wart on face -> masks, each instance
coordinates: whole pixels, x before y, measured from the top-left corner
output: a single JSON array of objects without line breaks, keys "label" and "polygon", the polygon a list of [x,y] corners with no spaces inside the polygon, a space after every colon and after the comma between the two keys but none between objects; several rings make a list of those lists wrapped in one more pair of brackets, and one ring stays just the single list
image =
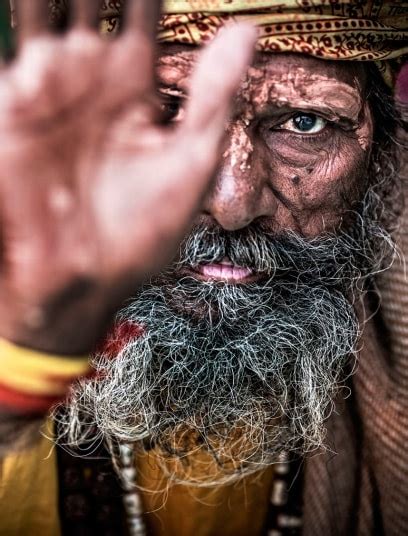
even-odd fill
[{"label": "wart on face", "polygon": [[[360,197],[363,192],[373,133],[372,115],[365,99],[365,77],[363,68],[358,65],[341,62],[330,62],[293,54],[260,54],[248,72],[234,101],[233,115],[229,124],[221,164],[214,186],[203,207],[203,218],[212,218],[227,230],[240,229],[260,218],[274,233],[290,229],[307,236],[315,236],[338,225],[347,209]],[[179,46],[172,46],[164,50],[158,61],[158,75],[165,108],[173,121],[182,120],[184,100],[188,98],[189,80],[198,56],[198,49]]]}]

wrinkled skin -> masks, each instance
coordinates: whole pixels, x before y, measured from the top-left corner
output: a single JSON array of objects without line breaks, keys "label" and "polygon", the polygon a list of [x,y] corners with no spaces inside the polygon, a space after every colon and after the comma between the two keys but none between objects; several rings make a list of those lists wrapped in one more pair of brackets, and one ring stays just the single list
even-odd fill
[{"label": "wrinkled skin", "polygon": [[[310,238],[338,226],[345,211],[364,189],[366,172],[373,132],[371,112],[364,98],[365,77],[363,68],[355,65],[318,60],[306,56],[259,54],[241,86],[234,103],[234,115],[228,126],[228,135],[216,181],[203,206],[201,221],[217,224],[227,230],[239,230],[260,219],[276,232],[291,229]],[[192,48],[173,45],[164,49],[158,63],[158,71],[163,93],[167,95],[185,95],[198,52]],[[304,134],[291,131],[290,118],[298,111],[315,113],[331,122],[318,134]],[[183,108],[173,120],[183,120]]]}]

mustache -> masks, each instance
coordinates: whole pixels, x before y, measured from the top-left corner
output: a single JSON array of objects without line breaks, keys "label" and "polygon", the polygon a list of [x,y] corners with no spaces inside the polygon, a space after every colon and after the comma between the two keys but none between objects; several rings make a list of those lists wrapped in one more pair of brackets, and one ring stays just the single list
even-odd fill
[{"label": "mustache", "polygon": [[[200,265],[218,263],[227,258],[236,266],[249,268],[256,272],[265,274],[268,278],[283,278],[320,281],[328,285],[346,284],[351,285],[365,276],[376,272],[379,268],[376,263],[382,262],[384,255],[379,255],[377,244],[385,242],[383,227],[371,225],[368,233],[366,227],[371,223],[362,219],[348,232],[340,231],[313,238],[306,238],[293,231],[287,231],[277,235],[266,229],[264,225],[256,223],[239,231],[226,231],[219,227],[203,225],[195,226],[190,234],[181,245],[177,259],[170,270],[176,271],[186,267],[196,268]],[[363,240],[369,234],[373,241]]]}]

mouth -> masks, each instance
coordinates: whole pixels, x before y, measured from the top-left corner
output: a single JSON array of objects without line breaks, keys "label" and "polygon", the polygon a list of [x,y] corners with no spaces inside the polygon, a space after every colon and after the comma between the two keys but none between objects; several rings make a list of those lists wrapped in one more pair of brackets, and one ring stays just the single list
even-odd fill
[{"label": "mouth", "polygon": [[229,283],[248,283],[257,281],[261,279],[262,275],[249,267],[237,266],[232,263],[227,257],[217,263],[203,264],[183,269],[183,275],[188,275],[203,281],[221,281]]}]

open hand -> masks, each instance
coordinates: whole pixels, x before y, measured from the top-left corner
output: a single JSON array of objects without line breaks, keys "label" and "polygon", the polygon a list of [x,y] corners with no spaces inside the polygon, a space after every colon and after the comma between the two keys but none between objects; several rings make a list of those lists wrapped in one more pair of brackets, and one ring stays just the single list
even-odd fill
[{"label": "open hand", "polygon": [[228,29],[204,50],[192,82],[185,121],[176,128],[163,124],[155,83],[155,30],[160,12],[160,2],[155,0],[128,0],[122,33],[115,39],[103,39],[97,32],[98,0],[74,0],[71,28],[64,34],[53,34],[47,26],[47,0],[18,0],[17,5],[19,47],[16,60],[0,74],[0,222],[2,250],[0,280],[0,335],[20,344],[55,353],[79,353],[88,351],[103,334],[114,312],[145,278],[169,261],[207,190],[219,158],[219,151],[232,97],[250,59],[256,32],[246,25]]}]

